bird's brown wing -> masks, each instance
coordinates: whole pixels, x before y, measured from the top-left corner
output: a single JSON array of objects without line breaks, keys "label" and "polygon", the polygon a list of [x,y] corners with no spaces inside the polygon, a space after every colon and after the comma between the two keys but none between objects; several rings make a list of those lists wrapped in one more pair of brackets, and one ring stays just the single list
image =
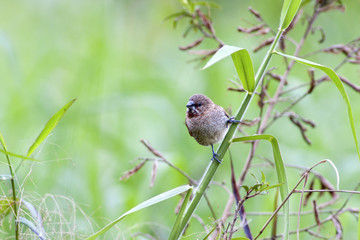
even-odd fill
[{"label": "bird's brown wing", "polygon": [[230,118],[229,114],[223,109],[222,109],[224,113],[227,118]]},{"label": "bird's brown wing", "polygon": [[185,124],[189,133],[190,136],[192,136],[192,135],[187,124],[186,119],[185,120]]}]

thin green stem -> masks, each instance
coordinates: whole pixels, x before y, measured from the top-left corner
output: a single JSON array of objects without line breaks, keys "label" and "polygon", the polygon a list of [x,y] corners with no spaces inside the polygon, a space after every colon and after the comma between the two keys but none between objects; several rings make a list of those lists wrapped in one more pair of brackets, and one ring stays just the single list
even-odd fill
[{"label": "thin green stem", "polygon": [[[178,239],[181,235],[184,229],[199,203],[215,173],[220,164],[216,161],[211,161],[206,170],[198,186],[194,192],[194,197],[187,207],[183,216],[178,215],[178,217],[182,218],[181,225],[181,233],[173,239]],[[257,72],[255,79],[256,85],[254,91],[255,92],[258,87],[261,83],[267,67],[273,53],[281,37],[284,30],[279,29],[272,44],[269,49],[260,67]],[[219,159],[223,159],[230,145],[230,141],[233,137],[236,130],[237,126],[236,124],[232,124],[229,129],[217,152]],[[243,101],[235,117],[235,120],[241,120],[243,117],[254,95],[253,93],[247,92]]]},{"label": "thin green stem", "polygon": [[11,174],[11,184],[12,188],[13,202],[14,215],[15,221],[15,232],[16,240],[20,239],[19,238],[19,233],[20,223],[18,220],[18,213],[17,204],[16,195],[15,180],[15,176],[10,160],[8,156],[7,157],[9,165],[10,172]]},{"label": "thin green stem", "polygon": [[[15,174],[8,154],[6,154],[6,156],[8,163],[9,168],[11,176],[12,198],[13,196],[13,206],[10,202],[10,206],[12,206],[14,214],[15,221],[15,239],[18,240],[19,238],[19,228],[20,222],[16,220],[18,220],[18,211],[16,197],[15,178]],[[8,152],[8,151],[4,142],[2,140],[2,145],[5,151]]]}]

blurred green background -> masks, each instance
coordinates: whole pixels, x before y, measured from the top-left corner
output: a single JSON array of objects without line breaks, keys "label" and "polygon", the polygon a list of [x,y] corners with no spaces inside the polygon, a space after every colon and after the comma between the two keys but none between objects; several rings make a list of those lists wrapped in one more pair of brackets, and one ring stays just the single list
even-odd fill
[{"label": "blurred green background", "polygon": [[[135,166],[137,157],[153,157],[139,141],[145,138],[168,159],[195,179],[199,180],[210,159],[210,148],[200,146],[189,136],[184,124],[186,102],[193,93],[204,93],[218,104],[236,111],[242,100],[243,95],[225,90],[232,85],[227,79],[235,79],[235,71],[229,59],[205,71],[200,71],[201,64],[187,62],[194,58],[177,49],[195,40],[196,34],[185,39],[181,36],[187,22],[181,22],[174,31],[171,21],[162,21],[169,15],[180,10],[181,6],[177,1],[83,0],[72,1],[46,0],[22,1],[1,1],[0,16],[0,129],[11,152],[25,154],[50,117],[74,97],[78,99],[34,156],[41,163],[25,162],[20,169],[18,178],[25,190],[21,195],[30,200],[38,207],[61,213],[52,223],[46,222],[51,216],[45,217],[44,224],[52,239],[78,239],[91,233],[137,204],[162,192],[187,183],[185,178],[163,164],[159,165],[155,187],[149,188],[152,165],[148,164],[125,183],[118,180],[123,173]],[[281,119],[267,131],[277,137],[286,163],[309,167],[323,159],[331,159],[339,169],[341,189],[353,189],[359,181],[358,174],[360,167],[353,141],[344,102],[333,84],[329,82],[321,85],[314,93],[295,108],[297,113],[314,121],[318,125],[307,132],[313,144],[309,146],[302,140],[300,132],[286,119]],[[247,10],[250,5],[260,13],[273,29],[277,28],[282,1],[236,1],[217,1],[223,8],[211,11],[218,37],[228,44],[253,50],[265,37],[255,38],[236,32],[236,26],[250,26],[248,22],[257,23]],[[129,216],[107,235],[104,239],[142,239],[131,235],[139,232],[148,233],[165,240],[175,219],[174,209],[180,198],[178,197]],[[346,12],[334,11],[320,15],[314,26],[321,26],[326,35],[325,42],[319,45],[320,33],[316,32],[310,36],[301,54],[340,43],[346,43],[360,36],[360,29],[352,24],[359,21],[360,1],[343,1],[347,7]],[[255,198],[246,205],[248,211],[271,211],[273,198],[271,194]],[[219,217],[228,197],[226,191],[214,186],[208,192]],[[248,153],[249,145],[239,144],[231,147],[238,177]],[[358,135],[360,133],[360,95],[347,88],[353,107]],[[306,67],[296,66],[289,80],[291,86],[308,81]],[[356,237],[356,219],[349,215],[343,217],[345,239]],[[359,85],[359,69],[355,64],[341,69],[339,73]],[[227,157],[214,178],[220,182],[225,181],[229,187],[230,165]],[[309,58],[334,68],[342,59],[338,57],[322,54]],[[251,172],[258,176],[262,170],[270,181],[277,182],[273,168],[251,168]],[[335,174],[328,164],[316,169],[335,185]],[[197,211],[207,224],[211,224],[209,211],[204,201]],[[290,188],[298,181],[301,171],[288,169]],[[271,150],[267,143],[261,143],[258,154],[271,158]],[[258,67],[266,50],[264,49],[255,54],[251,52],[255,67]],[[245,117],[251,119],[259,114],[255,100]],[[296,39],[302,36],[305,25],[299,24],[290,35]],[[189,239],[203,236],[201,225],[194,221],[191,232],[199,232]],[[263,224],[265,218],[251,217],[254,232]],[[358,208],[359,197],[353,197],[349,205]],[[11,236],[13,230],[3,228],[2,237]],[[274,57],[271,66],[281,65],[281,58]],[[2,163],[0,174],[8,174],[8,167]],[[298,205],[298,196],[290,204],[296,212]],[[10,192],[8,185],[3,185],[2,194]],[[340,195],[339,207],[348,195]],[[254,180],[249,176],[245,182],[252,185]],[[304,9],[310,15],[312,3]],[[16,166],[21,160],[13,158]],[[263,163],[258,157],[254,163]],[[208,47],[215,47],[210,43],[204,43]],[[335,234],[333,228],[328,234]],[[319,71],[315,76],[323,76]]]}]

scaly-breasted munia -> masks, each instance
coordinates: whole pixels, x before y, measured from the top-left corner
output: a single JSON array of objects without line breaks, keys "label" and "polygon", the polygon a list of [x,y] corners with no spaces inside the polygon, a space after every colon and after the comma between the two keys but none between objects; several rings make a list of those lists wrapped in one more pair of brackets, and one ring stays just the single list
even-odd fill
[{"label": "scaly-breasted munia", "polygon": [[236,120],[232,117],[230,118],[226,111],[221,107],[217,105],[209,98],[201,94],[196,94],[191,96],[186,106],[187,107],[185,123],[189,133],[199,144],[206,146],[211,145],[213,155],[212,160],[214,159],[221,163],[221,160],[217,159],[218,154],[216,154],[214,150],[213,145],[223,139],[227,131],[228,124],[235,123],[241,123],[240,121]]}]

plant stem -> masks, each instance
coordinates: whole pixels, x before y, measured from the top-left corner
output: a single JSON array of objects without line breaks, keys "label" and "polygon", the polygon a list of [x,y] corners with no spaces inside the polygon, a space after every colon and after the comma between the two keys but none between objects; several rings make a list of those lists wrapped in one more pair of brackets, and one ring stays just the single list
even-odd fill
[{"label": "plant stem", "polygon": [[[298,182],[289,194],[288,194],[286,198],[282,200],[282,202],[275,211],[274,211],[272,215],[267,221],[261,229],[258,234],[254,239],[255,240],[263,233],[265,229],[271,221],[277,214],[278,212],[284,205],[288,200],[293,193],[302,181],[308,174],[314,168],[320,164],[327,162],[327,160],[322,160],[314,165],[305,172],[302,176]],[[285,233],[287,234],[290,232],[288,231]]]},{"label": "plant stem", "polygon": [[[194,192],[194,197],[187,207],[183,216],[178,215],[178,217],[182,217],[181,226],[181,231],[177,237],[176,235],[176,240],[180,237],[184,229],[199,203],[205,191],[213,177],[219,165],[218,161],[211,161],[206,170],[198,186]],[[260,67],[257,72],[255,79],[256,85],[254,91],[255,92],[259,85],[260,85],[271,57],[281,37],[284,30],[280,28],[275,37],[273,42],[268,51]],[[219,159],[223,159],[230,145],[230,141],[232,138],[237,128],[237,124],[232,124],[229,129],[217,152]],[[235,120],[241,120],[243,117],[254,95],[253,93],[247,92],[245,97],[235,117]]]},{"label": "plant stem", "polygon": [[[16,220],[18,220],[18,213],[16,197],[15,178],[15,174],[8,154],[6,154],[6,156],[8,163],[11,176],[12,198],[13,196],[13,207],[15,227],[15,239],[18,240],[19,238],[19,232],[20,222]],[[2,140],[1,142],[3,149],[7,152],[8,152],[7,148],[4,142]],[[11,204],[10,202],[10,206],[12,206]]]}]

